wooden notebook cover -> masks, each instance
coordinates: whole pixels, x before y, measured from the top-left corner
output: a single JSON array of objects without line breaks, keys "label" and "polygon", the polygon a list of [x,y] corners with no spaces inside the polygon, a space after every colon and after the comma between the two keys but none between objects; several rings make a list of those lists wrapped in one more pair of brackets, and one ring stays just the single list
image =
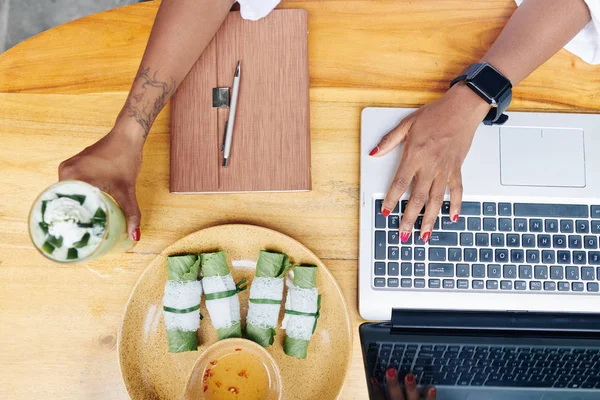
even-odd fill
[{"label": "wooden notebook cover", "polygon": [[[171,102],[171,168],[170,191],[182,193],[207,192],[280,191],[305,191],[311,189],[310,158],[308,45],[307,40],[308,16],[305,10],[276,10],[267,17],[256,22],[243,20],[238,12],[231,12],[212,41],[179,88]],[[231,87],[237,60],[241,60],[241,82],[229,166],[222,167],[221,144],[229,110],[212,108],[212,87]]]}]

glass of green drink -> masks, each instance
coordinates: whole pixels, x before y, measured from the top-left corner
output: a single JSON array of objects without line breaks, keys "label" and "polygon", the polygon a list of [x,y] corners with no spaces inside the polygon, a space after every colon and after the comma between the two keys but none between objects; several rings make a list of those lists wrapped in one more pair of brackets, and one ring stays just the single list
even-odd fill
[{"label": "glass of green drink", "polygon": [[126,229],[126,221],[122,211],[112,197],[93,186],[81,181],[64,181],[55,184],[43,191],[34,202],[29,215],[29,231],[32,242],[41,253],[50,260],[61,263],[77,263],[90,261],[108,253],[114,253],[128,251],[135,244],[128,236]]}]

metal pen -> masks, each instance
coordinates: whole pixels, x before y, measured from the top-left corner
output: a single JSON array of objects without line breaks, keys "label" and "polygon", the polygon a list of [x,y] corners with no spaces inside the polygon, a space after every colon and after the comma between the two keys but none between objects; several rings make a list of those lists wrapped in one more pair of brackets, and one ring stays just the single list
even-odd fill
[{"label": "metal pen", "polygon": [[232,142],[236,111],[239,92],[240,79],[241,75],[241,61],[238,61],[237,67],[235,73],[232,88],[232,95],[228,120],[226,125],[224,141],[222,149],[223,151],[223,167],[227,167],[230,157],[231,148]]}]

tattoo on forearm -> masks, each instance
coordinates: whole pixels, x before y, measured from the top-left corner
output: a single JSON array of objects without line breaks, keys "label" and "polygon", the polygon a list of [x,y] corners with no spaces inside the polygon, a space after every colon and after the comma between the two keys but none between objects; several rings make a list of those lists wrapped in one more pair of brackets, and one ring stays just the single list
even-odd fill
[{"label": "tattoo on forearm", "polygon": [[140,69],[135,79],[131,93],[126,103],[125,108],[127,115],[135,119],[142,127],[144,131],[144,138],[146,138],[155,119],[171,97],[175,93],[176,87],[176,82],[171,77],[170,82],[164,82],[157,79],[156,72],[151,76],[149,72],[149,67]]}]

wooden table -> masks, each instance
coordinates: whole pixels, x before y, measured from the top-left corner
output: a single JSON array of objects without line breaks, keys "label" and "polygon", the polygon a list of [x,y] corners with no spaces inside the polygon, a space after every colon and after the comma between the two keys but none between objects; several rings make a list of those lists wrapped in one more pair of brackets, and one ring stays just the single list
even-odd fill
[{"label": "wooden table", "polygon": [[[152,130],[143,153],[145,160],[137,187],[143,215],[142,240],[132,253],[74,266],[60,266],[41,257],[28,241],[27,214],[36,195],[57,179],[57,164],[107,133],[123,103],[147,41],[158,3],[143,3],[97,14],[47,31],[0,55],[0,398],[21,399],[115,399],[128,398],[120,377],[116,349],[116,338],[126,300],[142,269],[167,245],[192,232],[211,225],[234,222],[250,223],[269,227],[294,237],[314,251],[333,271],[348,302],[355,331],[361,320],[357,311],[358,202],[359,198],[359,122],[363,106],[417,106],[440,97],[451,78],[484,53],[514,10],[513,0],[395,0],[301,0],[284,2],[283,8],[306,8],[310,14],[311,129],[314,191],[300,194],[172,195],[168,193],[169,140],[169,110],[163,111]],[[600,69],[586,64],[563,50],[516,89],[511,110],[596,111],[600,109]],[[366,399],[366,391],[358,335],[354,335],[354,358],[340,399]]]}]

